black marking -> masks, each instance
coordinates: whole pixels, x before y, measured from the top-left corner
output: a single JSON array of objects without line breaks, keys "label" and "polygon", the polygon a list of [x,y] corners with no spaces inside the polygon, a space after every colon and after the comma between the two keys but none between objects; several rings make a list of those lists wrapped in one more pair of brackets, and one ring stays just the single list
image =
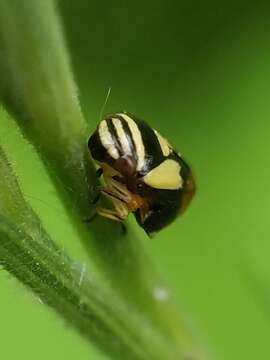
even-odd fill
[{"label": "black marking", "polygon": [[134,214],[138,224],[145,230],[148,235],[154,232],[158,231],[163,228],[169,224],[178,216],[180,208],[181,202],[181,198],[182,190],[167,190],[153,189],[149,186],[149,192],[150,206],[145,218],[141,218],[140,210],[138,209]]},{"label": "black marking", "polygon": [[117,114],[115,117],[116,118],[120,120],[123,127],[124,132],[126,136],[126,137],[131,149],[132,156],[134,159],[137,165],[138,158],[135,144],[132,133],[129,126],[127,122],[122,116]]},{"label": "black marking", "polygon": [[90,138],[88,142],[88,147],[94,160],[106,163],[112,166],[114,165],[115,159],[110,156],[106,149],[101,142],[101,140],[99,134],[99,126]]},{"label": "black marking", "polygon": [[111,116],[110,118],[107,118],[106,121],[108,128],[109,131],[112,137],[112,139],[114,143],[115,148],[118,150],[120,157],[124,155],[123,149],[115,127],[113,123]]},{"label": "black marking", "polygon": [[180,165],[180,175],[183,181],[182,189],[183,188],[184,188],[186,184],[186,180],[187,180],[191,172],[190,168],[184,159],[181,157],[175,152],[173,152],[170,157],[171,158],[178,162]]},{"label": "black marking", "polygon": [[99,134],[99,130],[98,132],[99,126],[98,128],[89,139],[88,144],[89,149],[93,158],[98,161],[105,161],[105,160],[108,156],[107,152],[101,141]]},{"label": "black marking", "polygon": [[137,118],[132,117],[133,119],[136,123],[141,133],[142,139],[144,145],[145,151],[145,164],[143,168],[140,172],[141,174],[139,175],[143,176],[149,172],[151,170],[160,164],[165,158],[162,151],[160,144],[156,135],[153,129],[147,124],[144,121],[136,119]]}]

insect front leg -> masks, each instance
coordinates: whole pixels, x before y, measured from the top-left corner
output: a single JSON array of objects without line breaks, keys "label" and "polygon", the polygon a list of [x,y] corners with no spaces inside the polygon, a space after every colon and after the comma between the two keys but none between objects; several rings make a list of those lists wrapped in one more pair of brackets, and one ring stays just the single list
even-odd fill
[{"label": "insect front leg", "polygon": [[105,216],[104,213],[104,211],[111,216],[112,215],[119,220],[116,221],[122,221],[126,219],[130,211],[129,210],[126,203],[121,200],[114,195],[110,194],[104,190],[101,192],[108,198],[112,201],[114,209],[113,210],[104,208],[97,208],[97,211],[99,215]]},{"label": "insect front leg", "polygon": [[114,221],[121,222],[124,220],[118,215],[117,211],[105,208],[99,207],[97,209],[97,214],[106,218],[113,220]]},{"label": "insect front leg", "polygon": [[106,193],[120,200],[124,203],[125,203],[129,211],[129,212],[133,212],[142,206],[143,202],[143,200],[139,195],[131,193],[124,184],[123,184],[116,180],[111,178],[107,183],[107,184],[106,188],[102,189],[102,193]]}]

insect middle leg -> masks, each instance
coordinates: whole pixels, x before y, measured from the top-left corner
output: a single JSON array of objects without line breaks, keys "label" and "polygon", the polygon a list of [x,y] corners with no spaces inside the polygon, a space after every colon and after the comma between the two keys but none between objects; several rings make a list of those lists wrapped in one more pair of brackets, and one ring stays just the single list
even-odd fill
[{"label": "insect middle leg", "polygon": [[111,180],[107,182],[107,186],[101,190],[102,193],[106,193],[109,194],[126,203],[130,203],[132,199],[132,197],[130,193],[126,187],[124,185],[113,179],[109,179]]}]

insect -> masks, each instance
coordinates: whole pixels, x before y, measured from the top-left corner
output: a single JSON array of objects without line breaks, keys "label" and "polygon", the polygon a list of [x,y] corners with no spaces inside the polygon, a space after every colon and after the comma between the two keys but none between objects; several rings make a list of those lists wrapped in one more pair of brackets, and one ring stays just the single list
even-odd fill
[{"label": "insect", "polygon": [[183,213],[188,206],[195,192],[195,182],[190,168],[180,155],[173,148],[167,140],[145,122],[126,112],[106,115],[88,141],[88,147],[93,158],[99,165],[98,175],[103,177],[105,185],[100,192],[112,201],[113,209],[97,207],[97,213],[113,220],[122,222],[130,213],[134,214],[137,222],[145,231],[149,235],[163,228],[172,222],[178,215]]}]

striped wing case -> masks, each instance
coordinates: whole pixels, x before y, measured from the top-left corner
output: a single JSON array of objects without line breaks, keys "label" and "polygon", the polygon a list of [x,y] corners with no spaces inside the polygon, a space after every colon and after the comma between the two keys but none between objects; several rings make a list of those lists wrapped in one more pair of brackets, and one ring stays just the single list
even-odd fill
[{"label": "striped wing case", "polygon": [[118,113],[114,114],[110,114],[100,122],[96,130],[89,140],[88,144],[92,157],[102,165],[107,165],[118,172],[122,176],[114,178],[126,187],[127,191],[140,197],[141,201],[136,201],[137,207],[129,207],[127,204],[127,210],[121,219],[125,217],[127,212],[133,212],[140,226],[142,226],[147,233],[151,233],[159,230],[173,221],[178,214],[183,212],[189,203],[195,191],[195,184],[189,167],[183,159],[176,152],[166,139],[161,136],[158,132],[143,121],[132,115],[125,113]]}]

